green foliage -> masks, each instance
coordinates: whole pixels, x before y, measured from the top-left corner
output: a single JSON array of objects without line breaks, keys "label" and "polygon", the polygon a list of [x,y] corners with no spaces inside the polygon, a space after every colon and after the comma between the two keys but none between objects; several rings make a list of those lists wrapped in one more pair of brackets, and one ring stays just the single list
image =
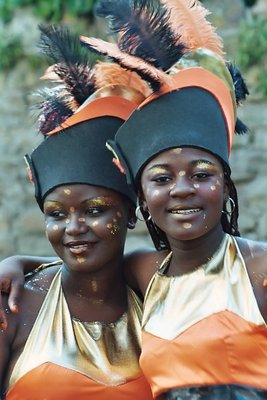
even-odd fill
[{"label": "green foliage", "polygon": [[246,68],[257,64],[263,60],[267,53],[267,19],[261,16],[256,16],[250,21],[246,21],[241,24],[240,33],[239,44],[237,52],[237,59],[238,63],[241,67]]},{"label": "green foliage", "polygon": [[87,17],[92,15],[94,6],[97,0],[0,0],[0,17],[4,22],[8,22],[11,20],[15,10],[21,7],[32,6],[36,14],[43,19],[52,22],[58,22],[62,20],[67,13],[75,17],[79,17],[83,16]]},{"label": "green foliage", "polygon": [[17,61],[18,61],[23,58],[24,54],[24,53],[21,41],[19,37],[15,36],[8,35],[1,31],[0,36],[0,55],[1,53],[0,62],[0,71],[7,71],[12,68],[13,68]]}]

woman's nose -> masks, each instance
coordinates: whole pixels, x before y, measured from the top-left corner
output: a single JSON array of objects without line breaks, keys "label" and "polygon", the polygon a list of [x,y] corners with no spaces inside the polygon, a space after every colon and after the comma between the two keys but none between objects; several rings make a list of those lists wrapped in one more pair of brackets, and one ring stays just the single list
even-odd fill
[{"label": "woman's nose", "polygon": [[89,227],[86,222],[86,219],[74,213],[72,213],[70,217],[67,219],[66,223],[66,227],[65,231],[70,235],[77,235],[85,233],[88,231]]},{"label": "woman's nose", "polygon": [[187,178],[183,176],[179,176],[173,183],[170,189],[170,195],[172,196],[176,196],[185,197],[189,196],[195,192],[195,189],[192,182]]}]

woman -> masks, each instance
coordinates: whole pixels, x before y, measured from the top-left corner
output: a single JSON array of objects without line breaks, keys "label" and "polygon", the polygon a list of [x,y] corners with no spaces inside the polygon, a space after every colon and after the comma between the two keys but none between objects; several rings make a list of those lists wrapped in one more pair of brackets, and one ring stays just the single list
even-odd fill
[{"label": "woman", "polygon": [[[120,128],[109,145],[124,169],[128,179],[139,195],[140,206],[157,249],[167,249],[168,255],[154,276],[135,275],[145,297],[142,325],[142,351],[140,364],[156,399],[267,399],[267,320],[266,283],[267,245],[239,238],[237,222],[238,210],[236,191],[230,176],[229,156],[235,132],[245,131],[245,126],[236,118],[236,106],[248,92],[238,70],[224,61],[219,42],[202,17],[205,12],[199,2],[165,0],[161,2],[137,2],[132,14],[142,16],[138,29],[136,19],[127,17],[128,22],[134,20],[134,26],[125,22],[115,8],[102,8],[101,13],[109,16],[113,29],[120,32],[117,50],[96,39],[82,38],[84,44],[98,52],[109,55],[127,67],[129,60],[125,55],[140,57],[141,61],[132,63],[132,69],[140,73],[141,62],[149,63],[151,72],[149,78],[155,92],[137,108]],[[160,15],[162,23],[160,29],[155,22],[145,41],[140,33],[143,21],[150,11],[150,22]],[[162,62],[161,43],[176,58],[176,62],[170,57]],[[158,50],[152,56],[151,49],[158,34]],[[215,43],[213,50],[208,46]],[[179,45],[181,50],[177,57]]]},{"label": "woman", "polygon": [[[66,31],[52,27],[48,29],[42,26],[42,45],[51,52],[55,42],[59,49],[67,49],[73,56],[70,64],[57,55],[56,64],[53,68],[53,79],[61,80],[61,88],[47,98],[41,105],[40,131],[45,135],[45,140],[27,158],[30,176],[34,184],[36,200],[45,217],[47,237],[61,261],[29,278],[23,289],[20,314],[5,313],[9,328],[0,334],[0,393],[6,399],[72,399],[76,396],[80,399],[152,399],[150,388],[139,369],[141,303],[138,297],[125,283],[123,275],[123,252],[127,228],[133,228],[135,224],[134,207],[135,197],[128,188],[124,178],[111,162],[111,156],[104,146],[107,139],[112,137],[125,118],[137,105],[137,100],[142,94],[118,84],[96,88],[97,74],[77,55],[78,41]],[[87,83],[87,90],[81,94],[80,82]],[[92,93],[85,103],[82,98],[88,95],[88,91]],[[80,78],[75,82],[75,76]]]}]

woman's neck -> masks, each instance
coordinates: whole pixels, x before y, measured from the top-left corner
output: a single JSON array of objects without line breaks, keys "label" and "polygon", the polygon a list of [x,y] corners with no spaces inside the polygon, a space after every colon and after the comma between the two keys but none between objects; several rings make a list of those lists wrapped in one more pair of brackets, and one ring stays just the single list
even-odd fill
[{"label": "woman's neck", "polygon": [[225,232],[219,227],[208,233],[208,234],[196,239],[188,241],[176,241],[171,244],[172,256],[170,264],[168,270],[167,275],[174,276],[178,276],[190,273],[197,269],[201,266],[207,263],[213,256],[216,251],[220,246],[225,235]]}]

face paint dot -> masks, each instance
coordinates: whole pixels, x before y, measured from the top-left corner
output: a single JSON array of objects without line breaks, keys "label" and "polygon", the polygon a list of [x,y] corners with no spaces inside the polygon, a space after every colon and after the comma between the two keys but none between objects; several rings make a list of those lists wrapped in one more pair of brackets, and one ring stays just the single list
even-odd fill
[{"label": "face paint dot", "polygon": [[70,219],[66,219],[66,224],[69,224],[70,223]]},{"label": "face paint dot", "polygon": [[217,190],[216,189],[216,186],[214,185],[213,185],[209,188],[213,191]]},{"label": "face paint dot", "polygon": [[86,258],[82,257],[77,257],[77,259],[78,263],[82,264],[83,263],[86,261]]},{"label": "face paint dot", "polygon": [[75,208],[74,207],[70,207],[69,210],[71,213],[75,212]]},{"label": "face paint dot", "polygon": [[96,292],[98,288],[97,281],[94,281],[94,279],[91,283],[91,287],[93,292]]},{"label": "face paint dot", "polygon": [[188,223],[184,223],[183,226],[185,229],[190,229],[192,226],[192,224]]},{"label": "face paint dot", "polygon": [[51,228],[55,231],[57,231],[59,229],[58,225],[53,225],[53,228]]},{"label": "face paint dot", "polygon": [[174,153],[179,154],[182,152],[182,148],[175,148],[173,151]]},{"label": "face paint dot", "polygon": [[199,188],[201,186],[198,184],[194,184],[194,186],[193,184],[194,188]]},{"label": "face paint dot", "polygon": [[69,189],[64,189],[64,192],[66,195],[70,195],[71,194],[71,190]]},{"label": "face paint dot", "polygon": [[220,181],[218,179],[216,182],[217,185],[221,185]]},{"label": "face paint dot", "polygon": [[93,227],[96,227],[98,225],[98,221],[94,221],[92,224]]},{"label": "face paint dot", "polygon": [[81,218],[83,217],[77,219],[79,220],[77,221],[81,222],[85,222],[85,218]]},{"label": "face paint dot", "polygon": [[187,173],[184,171],[180,171],[179,174],[179,176],[183,176]]}]

